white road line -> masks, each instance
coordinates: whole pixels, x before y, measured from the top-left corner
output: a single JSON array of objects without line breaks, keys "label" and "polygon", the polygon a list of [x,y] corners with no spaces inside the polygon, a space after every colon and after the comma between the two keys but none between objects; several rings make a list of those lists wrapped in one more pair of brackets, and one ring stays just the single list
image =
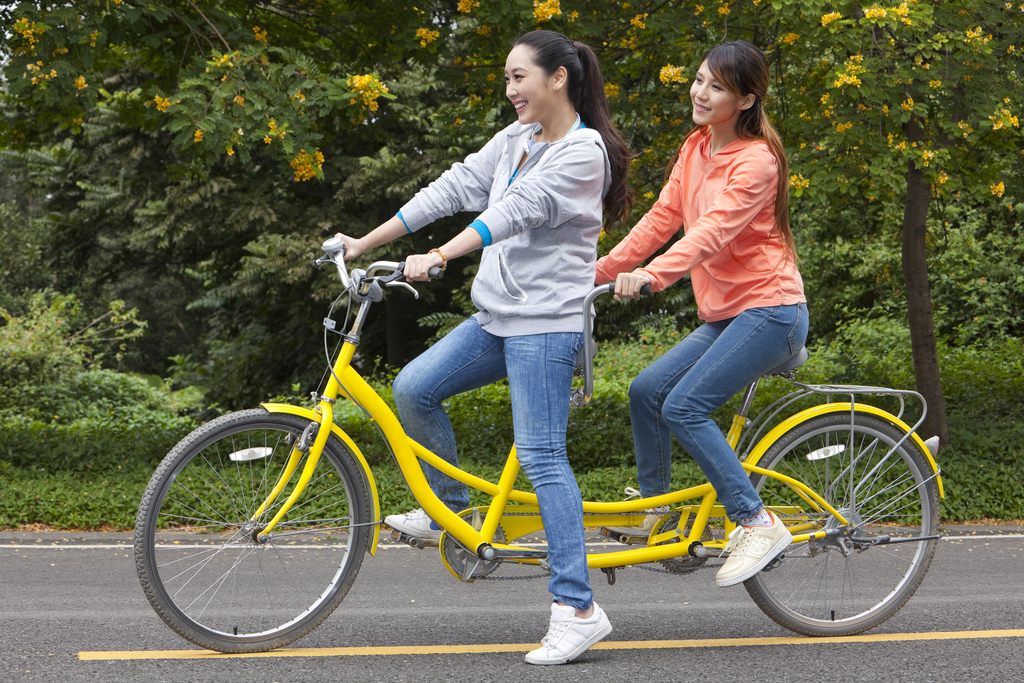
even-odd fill
[{"label": "white road line", "polygon": [[[5,549],[25,550],[29,549],[40,550],[60,550],[77,549],[84,550],[107,549],[132,549],[134,545],[128,544],[115,545],[109,544],[83,545],[4,544],[0,543],[0,550]],[[951,541],[978,540],[1015,540],[1024,539],[1024,534],[1008,534],[1006,535],[957,536],[945,536],[940,540]],[[155,547],[161,549],[190,549],[220,547],[215,544],[160,544]],[[342,548],[345,546],[305,545],[280,545],[279,548],[306,549],[319,549]],[[379,544],[378,549],[388,550],[393,549],[416,549],[404,544]],[[621,544],[613,542],[602,542],[600,543],[588,543],[586,547],[597,547],[620,546]],[[545,543],[522,543],[517,545],[528,547],[545,547]]]}]

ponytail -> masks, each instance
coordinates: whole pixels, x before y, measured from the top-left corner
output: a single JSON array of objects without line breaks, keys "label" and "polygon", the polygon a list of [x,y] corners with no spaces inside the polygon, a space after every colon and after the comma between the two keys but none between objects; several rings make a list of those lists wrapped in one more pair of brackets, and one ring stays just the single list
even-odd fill
[{"label": "ponytail", "polygon": [[612,122],[604,87],[603,77],[597,57],[590,47],[578,41],[572,41],[561,33],[545,30],[536,30],[521,36],[514,45],[526,45],[534,51],[534,62],[550,77],[560,66],[565,68],[568,76],[569,98],[584,124],[600,133],[606,147],[612,174],[611,184],[604,198],[605,225],[610,226],[628,217],[632,208],[633,194],[626,183],[631,155],[621,135]]}]

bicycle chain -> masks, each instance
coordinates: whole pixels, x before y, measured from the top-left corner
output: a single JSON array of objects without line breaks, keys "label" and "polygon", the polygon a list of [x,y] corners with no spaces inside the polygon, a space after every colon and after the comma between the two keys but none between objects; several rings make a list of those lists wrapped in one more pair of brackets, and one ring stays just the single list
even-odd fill
[{"label": "bicycle chain", "polygon": [[[550,577],[550,572],[525,576],[495,576],[491,574],[477,578],[474,580],[504,581],[530,580],[540,578]],[[680,572],[644,565],[657,563],[646,563],[625,565],[614,568],[616,571],[627,568],[634,568],[659,573],[675,575],[680,575]],[[719,564],[712,564],[702,563],[691,570],[688,574],[711,567],[717,568]],[[521,513],[505,512],[502,516],[540,516],[539,513]],[[586,515],[590,517],[609,516],[621,516],[621,513],[594,513]],[[709,518],[709,522],[715,519],[722,520],[726,518]]]}]

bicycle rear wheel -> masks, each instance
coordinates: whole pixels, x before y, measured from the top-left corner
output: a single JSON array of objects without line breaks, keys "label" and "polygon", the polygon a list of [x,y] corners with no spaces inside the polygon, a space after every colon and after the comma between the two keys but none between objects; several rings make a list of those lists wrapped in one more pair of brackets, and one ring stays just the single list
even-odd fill
[{"label": "bicycle rear wheel", "polygon": [[[294,444],[310,421],[298,417],[256,409],[224,415],[192,432],[167,455],[150,480],[140,505],[134,533],[136,565],[144,591],[159,616],[178,634],[200,647],[227,653],[260,652],[284,646],[313,630],[336,608],[351,587],[366,551],[372,522],[366,479],[345,444],[331,435],[305,492],[262,544],[255,538],[293,490],[288,485],[269,508],[254,519],[254,515],[276,484]],[[296,482],[306,459],[305,453],[291,482]]]},{"label": "bicycle rear wheel", "polygon": [[[797,425],[769,447],[758,466],[796,479],[813,488],[855,527],[857,539],[879,539],[884,535],[906,543],[872,545],[846,537],[813,540],[789,546],[779,567],[760,573],[744,583],[750,595],[767,615],[787,629],[809,636],[851,635],[871,629],[895,614],[914,593],[924,578],[935,551],[936,540],[914,541],[910,539],[936,534],[939,520],[938,491],[931,466],[911,440],[893,450],[905,434],[889,422],[871,414],[843,412],[824,415]],[[795,534],[839,527],[833,515],[817,511],[783,482],[754,472],[751,478],[765,505],[776,513]]]}]

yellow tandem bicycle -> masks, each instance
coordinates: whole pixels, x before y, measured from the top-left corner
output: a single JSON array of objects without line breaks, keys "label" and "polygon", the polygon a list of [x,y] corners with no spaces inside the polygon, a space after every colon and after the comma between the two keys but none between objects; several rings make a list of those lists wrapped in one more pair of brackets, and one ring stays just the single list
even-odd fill
[{"label": "yellow tandem bicycle", "polygon": [[[514,445],[496,484],[455,468],[407,436],[395,414],[351,365],[367,315],[385,286],[412,288],[401,277],[403,263],[381,262],[348,273],[340,239],[330,239],[316,264],[334,264],[355,313],[346,331],[327,318],[324,325],[342,336],[327,382],[311,408],[275,403],[225,415],[197,428],[170,451],[154,473],[141,500],[134,533],[134,555],[143,590],[159,616],[178,634],[200,647],[227,653],[252,653],[279,648],[311,632],[337,608],[349,590],[366,555],[376,553],[382,518],[373,472],[354,441],[333,422],[337,400],[352,400],[380,430],[418,504],[444,529],[439,545],[441,560],[455,577],[466,582],[489,576],[507,562],[546,567],[546,550],[514,542],[543,529],[535,495],[513,488],[520,469]],[[743,584],[758,606],[771,618],[791,631],[810,636],[851,635],[876,627],[901,608],[921,584],[935,551],[942,483],[936,460],[937,439],[922,440],[916,433],[927,407],[918,393],[877,387],[799,384],[751,420],[746,417],[758,386],[757,380],[749,386],[727,436],[765,504],[781,518],[795,537],[781,557]],[[588,553],[588,566],[605,570],[611,583],[616,568],[652,563],[667,573],[687,574],[724,555],[725,536],[732,528],[709,482],[654,498],[607,503],[584,501],[584,523],[626,544],[617,551]],[[490,504],[453,513],[432,493],[421,466],[422,460],[490,497]],[[593,347],[583,344],[584,383],[566,398],[579,407],[587,404],[593,391]],[[636,531],[651,506],[672,507],[648,535]],[[912,427],[901,420],[908,397],[921,401],[921,417]],[[895,414],[861,401],[862,396],[884,396],[900,408]],[[806,352],[769,374],[789,376],[806,357]],[[602,285],[587,297],[584,310],[611,287]],[[807,398],[820,398],[816,405],[787,414]]]}]

